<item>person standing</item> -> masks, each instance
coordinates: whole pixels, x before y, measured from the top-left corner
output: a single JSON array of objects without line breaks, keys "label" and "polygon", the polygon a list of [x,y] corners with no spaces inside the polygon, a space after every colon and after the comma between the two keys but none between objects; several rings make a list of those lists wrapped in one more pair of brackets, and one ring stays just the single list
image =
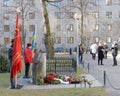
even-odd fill
[{"label": "person standing", "polygon": [[[11,75],[12,62],[12,57],[13,45],[14,39],[11,40],[11,45],[9,49],[8,50],[8,60],[10,61],[8,61],[10,65],[10,69],[9,70]],[[11,89],[15,89],[15,81],[14,80],[10,80],[11,88]]]},{"label": "person standing", "polygon": [[108,46],[105,41],[103,46],[104,48],[104,58],[107,59],[108,47]]},{"label": "person standing", "polygon": [[112,48],[112,52],[113,60],[113,66],[117,66],[117,59],[116,58],[118,54],[118,45],[116,41],[114,41],[111,48]]},{"label": "person standing", "polygon": [[11,42],[12,43],[9,49],[8,50],[8,58],[10,67],[9,71],[10,70],[11,73],[12,61],[12,55],[13,45],[14,39],[12,39]]},{"label": "person standing", "polygon": [[84,50],[81,43],[78,44],[79,48],[78,46],[79,50],[79,61],[82,62],[83,60],[83,56]]},{"label": "person standing", "polygon": [[98,51],[98,65],[100,65],[100,61],[102,66],[103,64],[104,52],[104,50],[102,42],[99,42]]},{"label": "person standing", "polygon": [[25,76],[22,78],[30,78],[29,72],[30,70],[30,64],[31,66],[33,59],[32,61],[32,57],[31,44],[29,43],[27,43],[27,45],[25,49],[24,50],[24,56],[25,70]]},{"label": "person standing", "polygon": [[96,43],[92,43],[90,47],[91,52],[92,56],[92,59],[95,60],[98,47]]}]

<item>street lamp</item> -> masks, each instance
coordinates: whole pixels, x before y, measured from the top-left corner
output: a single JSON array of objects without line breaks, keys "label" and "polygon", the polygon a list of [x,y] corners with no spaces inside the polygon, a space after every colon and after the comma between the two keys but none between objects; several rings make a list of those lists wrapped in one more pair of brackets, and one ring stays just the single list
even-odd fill
[{"label": "street lamp", "polygon": [[79,26],[79,22],[81,18],[81,14],[77,13],[74,14],[74,19],[76,20],[77,32],[77,52],[76,56],[77,62],[77,66],[79,63],[79,46],[78,45],[79,41],[79,37],[78,30],[79,32],[79,28],[78,24]]}]

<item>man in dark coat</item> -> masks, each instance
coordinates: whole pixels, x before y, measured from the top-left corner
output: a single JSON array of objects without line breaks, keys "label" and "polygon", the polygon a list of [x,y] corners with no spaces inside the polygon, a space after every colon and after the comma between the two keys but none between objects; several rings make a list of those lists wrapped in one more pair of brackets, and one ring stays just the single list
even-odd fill
[{"label": "man in dark coat", "polygon": [[112,45],[112,50],[113,62],[113,66],[117,66],[117,59],[116,58],[118,54],[118,45],[116,41],[114,41]]},{"label": "man in dark coat", "polygon": [[81,43],[78,44],[79,48],[79,61],[82,62],[83,60],[83,54],[84,50]]}]

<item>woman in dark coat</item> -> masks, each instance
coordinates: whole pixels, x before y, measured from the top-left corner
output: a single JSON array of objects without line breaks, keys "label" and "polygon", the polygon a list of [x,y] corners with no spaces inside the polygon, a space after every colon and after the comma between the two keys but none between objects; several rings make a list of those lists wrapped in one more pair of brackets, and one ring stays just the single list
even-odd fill
[{"label": "woman in dark coat", "polygon": [[103,64],[104,52],[104,48],[102,42],[100,42],[98,48],[98,65],[100,65],[100,61],[102,66]]}]

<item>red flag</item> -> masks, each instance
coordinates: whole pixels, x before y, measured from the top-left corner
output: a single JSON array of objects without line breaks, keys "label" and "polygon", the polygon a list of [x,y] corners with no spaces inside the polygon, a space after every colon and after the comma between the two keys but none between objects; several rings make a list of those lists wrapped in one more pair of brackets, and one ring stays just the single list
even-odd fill
[{"label": "red flag", "polygon": [[16,27],[15,32],[13,45],[12,58],[12,65],[11,74],[10,78],[13,79],[16,75],[18,72],[19,71],[22,69],[22,65],[21,56],[21,51],[20,38],[19,24],[18,19],[18,15],[17,13],[16,20]]}]

